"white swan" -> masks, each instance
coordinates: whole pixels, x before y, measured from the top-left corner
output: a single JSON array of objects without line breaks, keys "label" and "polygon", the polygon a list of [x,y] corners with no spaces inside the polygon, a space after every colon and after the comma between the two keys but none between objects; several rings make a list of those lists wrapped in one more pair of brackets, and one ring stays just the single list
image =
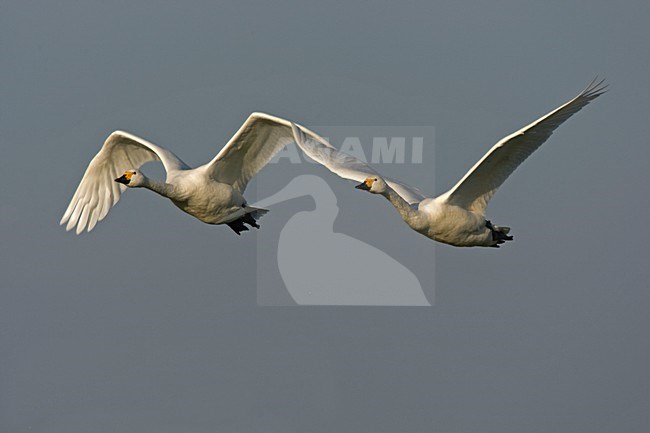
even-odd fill
[{"label": "white swan", "polygon": [[[141,138],[122,131],[115,131],[108,137],[100,151],[91,161],[71,201],[60,222],[68,231],[76,226],[76,233],[80,234],[85,228],[90,232],[98,222],[105,218],[112,206],[119,201],[121,193],[127,188],[145,187],[169,199],[180,209],[208,224],[226,224],[238,234],[249,229],[244,224],[259,228],[256,220],[268,210],[248,206],[242,194],[251,178],[268,163],[282,147],[293,140],[290,122],[264,113],[252,113],[236,133],[211,162],[193,169],[171,152]],[[166,171],[166,182],[147,178],[139,169],[145,162],[161,161]]]},{"label": "white swan", "polygon": [[497,247],[501,244],[514,238],[508,235],[510,228],[493,225],[484,217],[488,202],[502,183],[522,162],[547,140],[555,129],[570,117],[604,92],[607,86],[595,80],[576,97],[525,127],[503,138],[487,152],[451,190],[435,198],[428,198],[417,189],[390,179],[384,178],[366,164],[351,156],[337,150],[320,138],[307,137],[300,126],[293,125],[295,141],[307,155],[341,177],[362,182],[356,188],[383,195],[389,200],[412,229],[436,241],[460,247],[481,246]]}]

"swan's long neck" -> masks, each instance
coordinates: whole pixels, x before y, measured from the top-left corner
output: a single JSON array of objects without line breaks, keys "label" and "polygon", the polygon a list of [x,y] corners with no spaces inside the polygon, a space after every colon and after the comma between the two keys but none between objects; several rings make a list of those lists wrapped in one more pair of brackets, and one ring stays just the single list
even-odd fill
[{"label": "swan's long neck", "polygon": [[174,189],[172,185],[167,183],[145,177],[145,179],[142,186],[155,192],[162,196],[169,198],[172,198],[174,193]]},{"label": "swan's long neck", "polygon": [[380,194],[387,198],[396,209],[404,220],[417,231],[420,223],[424,222],[422,216],[419,211],[415,209],[396,192],[391,187],[387,187],[385,192]]}]

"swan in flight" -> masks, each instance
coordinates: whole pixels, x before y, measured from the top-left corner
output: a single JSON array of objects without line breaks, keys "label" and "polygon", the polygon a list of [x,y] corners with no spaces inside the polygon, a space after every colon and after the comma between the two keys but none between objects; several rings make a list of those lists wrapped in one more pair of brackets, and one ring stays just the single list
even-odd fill
[{"label": "swan in flight", "polygon": [[576,97],[528,125],[498,141],[465,175],[456,185],[447,192],[435,198],[428,198],[419,190],[391,179],[382,177],[368,165],[350,155],[340,152],[320,137],[307,136],[301,126],[292,125],[295,141],[308,156],[342,178],[362,182],[355,188],[382,195],[389,200],[412,229],[436,241],[459,247],[481,246],[498,248],[500,244],[513,239],[509,234],[510,228],[494,225],[484,217],[487,204],[499,187],[518,166],[548,139],[556,128],[593,100],[605,92],[607,86],[600,81],[595,80]]},{"label": "swan in flight", "polygon": [[[71,201],[60,222],[68,231],[76,227],[76,233],[80,234],[85,229],[90,232],[97,223],[105,218],[111,208],[119,201],[121,193],[127,188],[144,187],[168,198],[183,211],[208,224],[226,224],[238,234],[249,229],[244,224],[259,228],[256,219],[269,211],[249,206],[242,195],[250,179],[260,171],[284,145],[293,141],[292,125],[289,121],[262,113],[252,113],[232,138],[210,162],[197,168],[191,168],[170,151],[129,133],[115,130],[106,140],[101,149],[91,161]],[[166,172],[166,178],[164,182],[148,178],[139,170],[142,165],[151,161],[161,161]]]}]

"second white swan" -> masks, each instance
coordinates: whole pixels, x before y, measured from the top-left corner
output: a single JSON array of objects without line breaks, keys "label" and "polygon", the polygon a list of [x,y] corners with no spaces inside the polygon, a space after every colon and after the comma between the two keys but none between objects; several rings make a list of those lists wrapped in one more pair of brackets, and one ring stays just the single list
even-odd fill
[{"label": "second white swan", "polygon": [[484,217],[487,204],[499,187],[522,162],[546,141],[557,127],[605,91],[606,87],[603,82],[594,80],[587,88],[574,98],[530,124],[498,141],[465,175],[451,190],[435,198],[428,198],[417,189],[388,178],[384,178],[364,162],[337,150],[320,137],[308,137],[300,126],[293,125],[295,141],[307,155],[341,177],[361,182],[356,188],[381,195],[388,199],[412,229],[436,241],[460,247],[480,246],[485,247],[496,247],[514,238],[509,235],[510,228],[494,225]]}]

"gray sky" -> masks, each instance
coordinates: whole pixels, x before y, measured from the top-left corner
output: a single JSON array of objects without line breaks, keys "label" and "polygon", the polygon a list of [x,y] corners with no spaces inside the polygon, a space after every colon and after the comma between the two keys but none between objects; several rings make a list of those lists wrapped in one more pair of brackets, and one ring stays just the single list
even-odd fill
[{"label": "gray sky", "polygon": [[[0,194],[0,431],[39,432],[438,432],[645,432],[650,421],[648,252],[648,132],[650,5],[646,2],[480,2],[356,2],[349,4],[286,2],[3,2],[0,15],[0,52],[2,56]],[[516,240],[500,249],[456,249],[435,243],[409,230],[385,201],[368,195],[356,199],[355,215],[383,215],[378,224],[394,224],[384,235],[421,254],[435,254],[435,307],[425,308],[256,307],[255,234],[234,235],[229,229],[201,224],[149,191],[130,191],[93,233],[77,237],[57,225],[86,166],[111,130],[125,129],[171,149],[191,165],[206,162],[218,151],[251,111],[265,111],[309,125],[430,125],[436,128],[435,185],[417,185],[432,194],[446,191],[495,141],[576,95],[596,75],[606,77],[612,90],[572,118],[502,186],[487,210],[492,221],[512,226]],[[334,229],[347,231],[346,215],[340,214]],[[407,167],[399,177],[411,182]]]}]

